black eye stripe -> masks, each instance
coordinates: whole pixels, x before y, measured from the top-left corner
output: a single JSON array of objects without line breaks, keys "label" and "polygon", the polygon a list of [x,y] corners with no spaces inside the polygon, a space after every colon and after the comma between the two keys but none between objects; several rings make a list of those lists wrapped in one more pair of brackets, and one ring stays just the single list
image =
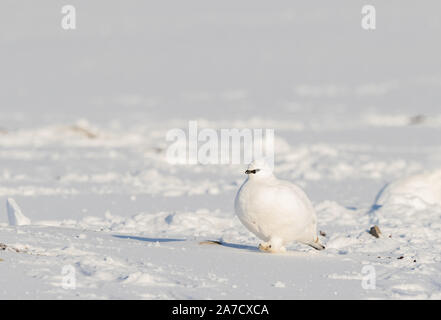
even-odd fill
[{"label": "black eye stripe", "polygon": [[259,171],[261,170],[259,169],[255,169],[251,170],[247,170],[246,173],[249,174],[255,174]]}]

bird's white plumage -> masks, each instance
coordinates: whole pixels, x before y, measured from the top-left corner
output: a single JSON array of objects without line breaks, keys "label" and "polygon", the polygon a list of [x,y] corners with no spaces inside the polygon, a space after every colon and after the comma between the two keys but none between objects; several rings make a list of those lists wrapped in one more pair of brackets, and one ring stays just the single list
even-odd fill
[{"label": "bird's white plumage", "polygon": [[[318,243],[317,232],[317,222],[315,210],[307,196],[300,188],[289,182],[277,179],[273,174],[272,171],[264,161],[254,161],[248,168],[248,177],[239,190],[236,196],[235,203],[235,210],[237,215],[240,220],[247,228],[259,238],[265,241],[264,247],[268,247],[270,251],[284,251],[284,245],[296,241],[310,245],[317,249],[323,249],[324,247]],[[249,173],[256,169],[256,173]]]}]

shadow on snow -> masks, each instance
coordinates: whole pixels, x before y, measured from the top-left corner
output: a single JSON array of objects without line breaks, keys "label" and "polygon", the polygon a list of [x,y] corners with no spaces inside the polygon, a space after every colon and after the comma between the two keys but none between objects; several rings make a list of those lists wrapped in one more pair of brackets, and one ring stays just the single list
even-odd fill
[{"label": "shadow on snow", "polygon": [[[187,241],[186,239],[164,238],[150,238],[134,236],[122,235],[112,235],[113,237],[123,239],[127,239],[141,241],[157,243],[156,242],[162,243],[175,242],[180,242]],[[214,241],[217,242],[210,245],[219,245],[225,247],[243,250],[257,252],[259,251],[257,247],[255,246],[238,244],[225,242],[222,242]]]},{"label": "shadow on snow", "polygon": [[139,241],[152,242],[156,243],[157,242],[161,243],[172,242],[186,241],[185,239],[181,239],[165,238],[150,238],[134,236],[120,235],[111,235],[114,237],[122,239],[138,240]]}]

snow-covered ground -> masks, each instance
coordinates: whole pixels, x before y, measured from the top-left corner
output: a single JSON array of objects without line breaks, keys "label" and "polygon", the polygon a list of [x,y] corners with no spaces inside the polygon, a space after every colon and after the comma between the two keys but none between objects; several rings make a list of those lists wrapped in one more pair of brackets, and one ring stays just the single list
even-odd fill
[{"label": "snow-covered ground", "polygon": [[[441,185],[437,172],[441,167],[441,35],[440,2],[431,0],[417,7],[415,1],[370,1],[377,8],[377,30],[367,32],[360,27],[362,1],[318,1],[295,4],[291,1],[267,1],[209,2],[201,0],[169,3],[124,1],[119,3],[70,1],[77,9],[77,31],[61,30],[61,5],[56,1],[2,1],[0,10],[0,298],[86,298],[185,299],[400,298],[441,299],[441,202],[424,200],[425,188],[435,200]],[[324,252],[294,243],[285,254],[268,254],[257,251],[258,240],[234,216],[233,199],[244,178],[245,165],[172,165],[166,161],[166,133],[173,128],[187,129],[189,120],[197,120],[200,128],[269,128],[275,130],[275,175],[303,187],[316,208]],[[383,235],[378,239],[368,233],[370,226],[379,225]],[[222,240],[223,246],[199,243],[206,240]],[[65,282],[73,275],[75,288]],[[404,178],[423,172],[432,172],[413,178]]]}]

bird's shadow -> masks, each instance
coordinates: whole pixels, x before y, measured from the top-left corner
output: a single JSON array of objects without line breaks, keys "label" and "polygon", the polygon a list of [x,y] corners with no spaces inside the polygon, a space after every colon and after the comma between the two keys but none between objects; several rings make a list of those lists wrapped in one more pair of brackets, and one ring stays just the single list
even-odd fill
[{"label": "bird's shadow", "polygon": [[[112,235],[113,237],[121,239],[127,239],[140,241],[156,243],[181,242],[187,241],[186,239],[168,238],[151,238],[135,236],[121,235]],[[255,252],[259,252],[259,250],[256,246],[238,244],[226,242],[212,241],[213,243],[209,245],[218,245],[226,247],[231,248],[242,250]]]},{"label": "bird's shadow", "polygon": [[221,242],[220,245],[226,247],[243,250],[255,252],[260,252],[258,248],[255,246],[238,244],[225,242]]},{"label": "bird's shadow", "polygon": [[150,238],[134,236],[122,235],[112,235],[113,237],[123,239],[127,239],[141,241],[157,243],[177,242],[186,241],[185,239],[164,238]]}]

